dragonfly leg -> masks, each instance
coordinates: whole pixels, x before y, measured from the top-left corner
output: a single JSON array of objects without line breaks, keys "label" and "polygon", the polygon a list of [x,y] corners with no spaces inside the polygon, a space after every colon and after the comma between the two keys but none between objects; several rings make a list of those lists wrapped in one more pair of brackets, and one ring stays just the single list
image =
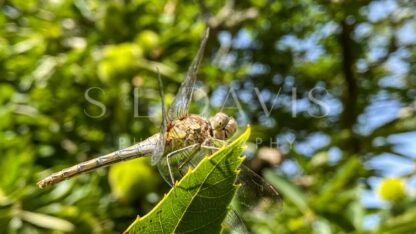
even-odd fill
[{"label": "dragonfly leg", "polygon": [[226,141],[219,139],[214,138],[210,139],[214,145],[221,147],[227,144],[227,141]]},{"label": "dragonfly leg", "polygon": [[221,149],[219,147],[206,145],[201,145],[201,149],[202,148],[210,150],[216,150]]},{"label": "dragonfly leg", "polygon": [[[194,157],[197,152],[196,150],[195,152],[194,152],[187,157],[185,161],[180,164],[178,168],[182,176],[183,176],[181,172],[182,168],[190,162]],[[191,166],[194,167],[194,166],[191,162]]]},{"label": "dragonfly leg", "polygon": [[[212,154],[214,150],[215,151],[219,150],[219,147],[214,146],[210,146],[208,142],[210,140],[214,140],[212,139],[208,139],[203,142],[200,147],[204,149],[206,149],[210,151],[210,154]],[[184,166],[191,161],[196,153],[195,151],[194,153],[189,156],[184,162],[179,165],[179,169],[182,169],[183,167]],[[225,143],[227,142],[220,140],[219,140],[217,140]]]},{"label": "dragonfly leg", "polygon": [[[203,149],[204,149],[208,150],[210,155],[211,155],[216,151],[220,149],[220,147],[210,145],[209,142],[209,141],[213,139],[207,139],[199,146]],[[184,166],[192,160],[196,152],[195,152],[189,156],[184,162],[179,165],[179,169],[181,170],[183,166]]]},{"label": "dragonfly leg", "polygon": [[174,185],[174,179],[172,171],[169,160],[170,158],[171,157],[180,153],[181,152],[191,149],[199,145],[197,144],[193,144],[177,150],[170,152],[166,157],[167,163],[169,174],[171,178],[172,185]]},{"label": "dragonfly leg", "polygon": [[[210,150],[219,150],[220,147],[216,146],[218,145],[222,146],[226,144],[226,142],[224,141],[212,138],[206,140],[201,144],[201,148],[207,149]],[[221,144],[216,144],[215,145],[216,141],[221,142]],[[210,143],[211,141],[213,144],[212,146]]]}]

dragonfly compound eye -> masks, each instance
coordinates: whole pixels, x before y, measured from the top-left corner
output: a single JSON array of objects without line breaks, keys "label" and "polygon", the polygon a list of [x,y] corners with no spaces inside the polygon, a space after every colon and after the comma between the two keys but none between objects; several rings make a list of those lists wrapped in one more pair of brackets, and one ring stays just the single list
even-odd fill
[{"label": "dragonfly compound eye", "polygon": [[234,118],[232,118],[227,115],[223,113],[219,112],[213,117],[210,120],[211,125],[213,129],[213,133],[214,137],[218,139],[225,140],[227,139],[235,133],[237,129],[237,123]]},{"label": "dragonfly compound eye", "polygon": [[230,119],[227,115],[221,112],[218,112],[214,117],[210,119],[211,126],[216,130],[220,130],[224,129],[227,125]]},{"label": "dragonfly compound eye", "polygon": [[225,137],[226,139],[230,137],[236,132],[237,128],[237,123],[235,119],[234,118],[230,118],[227,124],[227,125],[224,130],[225,130]]}]

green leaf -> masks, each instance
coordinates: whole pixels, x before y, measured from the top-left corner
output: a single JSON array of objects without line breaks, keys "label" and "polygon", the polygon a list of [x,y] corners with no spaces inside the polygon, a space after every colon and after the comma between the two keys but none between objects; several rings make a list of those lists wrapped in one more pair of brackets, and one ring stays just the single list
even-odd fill
[{"label": "green leaf", "polygon": [[126,231],[128,233],[220,233],[222,227],[221,225],[228,211],[227,208],[233,197],[238,186],[234,183],[238,174],[238,168],[244,159],[241,155],[243,151],[243,146],[250,134],[250,128],[246,128],[248,129],[237,139],[227,146],[221,149],[211,156],[205,157],[198,165],[195,169],[189,171],[170,191],[152,211],[142,218],[138,217]]},{"label": "green leaf", "polygon": [[[350,187],[352,187],[351,183],[351,179],[359,176],[360,178],[363,166],[361,161],[356,157],[350,157],[344,164],[340,166],[338,170],[332,178],[330,178],[326,184],[321,190],[320,194],[315,198],[313,202],[315,205],[314,207],[318,208],[321,210],[330,210],[332,209],[337,210],[339,205],[341,204],[341,200],[334,204],[331,204],[331,201],[333,201],[333,194],[337,194],[341,191],[345,191]],[[344,192],[342,195],[349,195]]]},{"label": "green leaf", "polygon": [[44,214],[31,212],[27,211],[19,211],[17,217],[18,215],[21,219],[38,226],[40,227],[57,230],[66,232],[70,232],[74,230],[75,226],[71,223],[65,220],[52,216]]}]

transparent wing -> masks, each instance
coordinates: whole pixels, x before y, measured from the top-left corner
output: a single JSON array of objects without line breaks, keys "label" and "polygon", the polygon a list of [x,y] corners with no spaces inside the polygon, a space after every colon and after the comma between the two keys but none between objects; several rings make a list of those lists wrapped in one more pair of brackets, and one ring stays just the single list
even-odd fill
[{"label": "transparent wing", "polygon": [[161,159],[164,154],[165,145],[166,143],[167,121],[167,116],[165,104],[164,99],[164,94],[163,85],[160,74],[158,68],[156,68],[158,75],[159,84],[160,88],[161,103],[162,109],[162,121],[160,129],[159,137],[156,143],[156,146],[152,154],[151,161],[151,165],[156,165]]},{"label": "transparent wing", "polygon": [[171,176],[170,172],[171,172],[173,177],[175,181],[179,181],[186,173],[190,167],[195,168],[198,164],[201,159],[208,153],[206,149],[197,149],[199,148],[192,149],[183,151],[174,155],[170,157],[169,164],[171,168],[171,171],[169,172],[167,164],[167,160],[162,160],[157,164],[159,172],[164,180],[171,186],[172,186]]},{"label": "transparent wing", "polygon": [[224,228],[222,233],[237,234],[250,234],[250,233],[244,222],[240,216],[235,210],[231,209],[228,212],[226,217],[224,221]]},{"label": "transparent wing", "polygon": [[240,168],[241,171],[237,179],[237,183],[241,184],[241,187],[237,191],[237,198],[242,209],[251,210],[262,210],[273,211],[269,207],[280,208],[282,201],[280,194],[276,191],[274,187],[267,182],[260,176],[247,167],[242,164]]},{"label": "transparent wing", "polygon": [[192,97],[193,90],[197,77],[197,75],[206,45],[209,34],[209,28],[207,28],[204,33],[199,49],[192,63],[188,69],[185,79],[181,85],[175,98],[168,111],[168,116],[169,120],[172,120],[184,117],[188,114],[189,105]]}]

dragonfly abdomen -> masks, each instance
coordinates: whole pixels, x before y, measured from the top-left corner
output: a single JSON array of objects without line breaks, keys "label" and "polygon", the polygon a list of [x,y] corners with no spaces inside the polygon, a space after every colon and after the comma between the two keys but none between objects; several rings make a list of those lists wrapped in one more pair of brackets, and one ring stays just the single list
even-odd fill
[{"label": "dragonfly abdomen", "polygon": [[122,161],[127,160],[134,158],[146,156],[151,154],[155,148],[156,142],[159,136],[160,135],[156,134],[145,140],[127,148],[116,151],[84,162],[75,165],[52,174],[37,183],[40,188],[43,188],[60,182],[80,174],[94,170],[98,168],[108,166],[115,163]]}]

